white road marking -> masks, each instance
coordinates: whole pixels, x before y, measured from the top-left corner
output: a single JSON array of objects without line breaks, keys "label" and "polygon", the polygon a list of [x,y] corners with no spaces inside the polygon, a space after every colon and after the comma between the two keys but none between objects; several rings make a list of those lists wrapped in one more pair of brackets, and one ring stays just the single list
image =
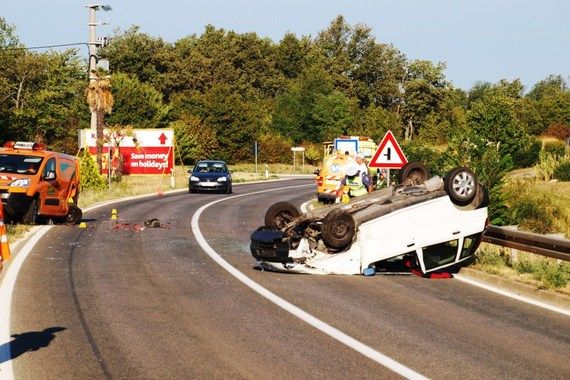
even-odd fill
[{"label": "white road marking", "polygon": [[10,318],[12,294],[18,273],[28,255],[31,253],[35,245],[49,230],[53,226],[44,226],[37,231],[26,243],[18,253],[11,261],[7,271],[3,280],[0,284],[0,379],[5,380],[14,379],[10,349],[9,344],[11,340],[10,329]]},{"label": "white road marking", "polygon": [[194,234],[202,249],[218,264],[237,279],[265,298],[324,333],[392,371],[406,378],[413,379],[427,379],[424,376],[346,334],[313,316],[296,306],[283,299],[257,283],[238,270],[226,261],[208,244],[199,227],[199,219],[203,211],[214,204],[240,197],[281,190],[308,186],[306,185],[301,185],[261,191],[238,195],[214,201],[200,207],[192,217],[191,226]]},{"label": "white road marking", "polygon": [[454,274],[453,277],[458,280],[462,281],[471,285],[476,286],[495,293],[527,303],[552,311],[560,313],[565,315],[570,316],[570,310],[558,307],[523,296],[517,294],[500,288],[471,279],[459,274]]}]

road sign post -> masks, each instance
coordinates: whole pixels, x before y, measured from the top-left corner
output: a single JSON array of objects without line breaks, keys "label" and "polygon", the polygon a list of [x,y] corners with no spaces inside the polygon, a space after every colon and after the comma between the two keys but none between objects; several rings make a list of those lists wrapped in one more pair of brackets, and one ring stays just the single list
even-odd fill
[{"label": "road sign post", "polygon": [[305,148],[303,147],[293,147],[292,146],[291,151],[293,151],[293,167],[294,165],[293,172],[297,171],[296,170],[296,152],[302,152],[302,159],[303,171],[304,169],[304,154]]},{"label": "road sign post", "polygon": [[407,159],[391,131],[387,131],[380,143],[375,153],[369,163],[369,167],[373,167],[387,169],[387,186],[390,186],[390,169],[401,169],[408,161]]}]

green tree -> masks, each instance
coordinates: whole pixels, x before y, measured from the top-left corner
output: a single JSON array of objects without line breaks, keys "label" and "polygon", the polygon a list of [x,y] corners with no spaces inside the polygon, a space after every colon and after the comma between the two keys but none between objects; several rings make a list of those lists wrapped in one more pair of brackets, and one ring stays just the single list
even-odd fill
[{"label": "green tree", "polygon": [[14,49],[9,45],[6,49],[0,48],[0,122],[2,126],[0,134],[4,139],[38,141],[46,143],[50,148],[76,153],[77,129],[85,119],[86,106],[82,105],[81,94],[83,90],[85,75],[76,51],[72,50],[61,52],[36,53],[21,49]]},{"label": "green tree", "polygon": [[385,135],[388,130],[395,131],[399,131],[401,128],[401,121],[397,113],[383,108],[379,106],[370,105],[366,109],[360,110],[357,119],[360,122],[354,126],[351,135],[358,135],[371,137],[373,140],[378,141]]},{"label": "green tree", "polygon": [[279,43],[276,48],[275,57],[275,64],[277,69],[288,79],[293,79],[299,76],[304,69],[309,64],[308,60],[311,54],[311,50],[313,49],[312,43],[308,37],[297,38],[295,34],[288,32]]},{"label": "green tree", "polygon": [[400,86],[405,75],[405,56],[391,45],[377,43],[372,34],[371,28],[365,25],[359,24],[353,27],[347,24],[343,16],[337,16],[325,30],[319,33],[315,41],[316,45],[322,49],[325,61],[324,65],[331,75],[335,88],[342,91],[350,98],[356,97],[361,108],[365,108],[372,104],[386,108],[394,108],[401,102]]},{"label": "green tree", "polygon": [[323,141],[332,139],[340,135],[349,133],[352,128],[353,118],[351,110],[356,105],[340,91],[334,91],[327,95],[321,94],[316,95],[313,113],[313,117],[315,124],[315,131],[319,133],[313,138],[318,141]]},{"label": "green tree", "polygon": [[[317,100],[319,99],[320,105],[324,107],[326,97],[333,92],[333,86],[332,79],[326,70],[317,63],[309,67],[295,80],[291,84],[287,91],[276,99],[276,109],[272,119],[272,126],[278,133],[291,139],[296,145],[303,141],[318,142],[322,142],[325,134],[322,128],[322,121],[316,121]],[[338,93],[335,98],[340,99]],[[324,110],[318,111],[324,113]]]},{"label": "green tree", "polygon": [[190,165],[201,159],[213,158],[218,150],[219,147],[215,131],[211,128],[207,126],[196,116],[188,115],[181,119],[171,123],[169,127],[174,128],[176,147],[179,157],[185,165]]},{"label": "green tree", "polygon": [[525,108],[526,112],[525,114],[527,123],[529,126],[529,132],[538,135],[543,133],[552,125],[560,124],[570,126],[570,91],[565,80],[560,75],[556,76],[552,75],[537,83],[529,93],[526,98],[527,102]]},{"label": "green tree", "polygon": [[[489,92],[473,103],[471,109],[468,113],[468,125],[476,134],[489,143],[497,145],[500,158],[508,155],[512,157],[516,157],[522,152],[529,151],[532,140],[526,132],[521,126],[516,116],[515,108],[517,104],[516,100],[502,93],[493,92]],[[515,166],[520,164],[515,162]]]},{"label": "green tree", "polygon": [[406,77],[403,84],[404,93],[404,97],[402,109],[402,118],[405,124],[404,129],[404,136],[406,140],[410,139],[423,127],[429,122],[434,123],[433,118],[437,118],[437,113],[441,112],[442,108],[447,98],[450,94],[449,88],[449,84],[444,75],[445,64],[439,63],[436,65],[428,61],[417,60],[409,63]]},{"label": "green tree", "polygon": [[142,83],[134,76],[123,73],[118,73],[111,76],[112,93],[114,101],[113,111],[107,118],[108,124],[131,125],[137,128],[153,128],[162,127],[167,113],[167,107],[163,105],[161,93],[148,83]]},{"label": "green tree", "polygon": [[165,61],[167,57],[167,52],[170,46],[160,38],[156,38],[140,32],[139,26],[133,26],[125,31],[117,30],[112,37],[108,46],[100,50],[100,57],[109,59],[111,72],[116,73],[120,72],[134,76],[140,81],[144,83],[156,84],[158,80],[159,75],[165,71]]}]

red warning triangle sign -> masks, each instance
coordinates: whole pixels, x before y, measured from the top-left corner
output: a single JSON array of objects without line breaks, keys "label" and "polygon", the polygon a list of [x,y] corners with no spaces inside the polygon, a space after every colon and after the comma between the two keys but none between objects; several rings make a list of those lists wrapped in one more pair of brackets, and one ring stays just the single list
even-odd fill
[{"label": "red warning triangle sign", "polygon": [[407,159],[391,131],[387,131],[371,160],[368,167],[399,169],[407,163]]}]

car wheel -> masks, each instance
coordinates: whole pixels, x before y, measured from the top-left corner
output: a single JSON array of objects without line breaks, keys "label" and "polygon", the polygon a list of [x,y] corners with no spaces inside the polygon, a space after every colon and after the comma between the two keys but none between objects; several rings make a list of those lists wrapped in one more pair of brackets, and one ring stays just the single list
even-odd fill
[{"label": "car wheel", "polygon": [[355,234],[356,228],[354,219],[347,211],[338,209],[330,212],[324,218],[321,232],[323,241],[327,247],[338,249],[342,249],[348,246],[352,241]]},{"label": "car wheel", "polygon": [[469,205],[474,209],[477,209],[487,207],[489,204],[489,195],[487,190],[481,183],[477,183],[477,189],[476,194],[472,201],[471,201]]},{"label": "car wheel", "polygon": [[37,224],[39,220],[39,214],[38,216],[39,208],[38,200],[37,198],[33,198],[27,211],[22,217],[22,221],[24,224],[31,225]]},{"label": "car wheel", "polygon": [[399,183],[409,185],[418,185],[424,182],[428,179],[429,174],[427,169],[422,163],[418,162],[411,162],[403,166],[399,173]]},{"label": "car wheel", "polygon": [[269,207],[265,215],[264,222],[267,227],[280,229],[284,227],[300,214],[299,210],[293,205],[287,202],[278,202]]},{"label": "car wheel", "polygon": [[462,206],[470,204],[477,194],[478,186],[475,175],[468,169],[461,166],[450,171],[444,182],[444,189],[449,196],[453,203]]},{"label": "car wheel", "polygon": [[232,187],[230,184],[227,188],[225,193],[227,194],[231,194],[232,192]]},{"label": "car wheel", "polygon": [[65,219],[65,223],[72,225],[78,224],[81,222],[82,216],[82,211],[79,207],[74,204],[70,204],[68,207],[68,213]]}]

